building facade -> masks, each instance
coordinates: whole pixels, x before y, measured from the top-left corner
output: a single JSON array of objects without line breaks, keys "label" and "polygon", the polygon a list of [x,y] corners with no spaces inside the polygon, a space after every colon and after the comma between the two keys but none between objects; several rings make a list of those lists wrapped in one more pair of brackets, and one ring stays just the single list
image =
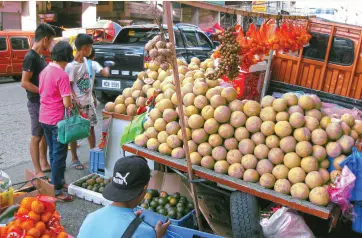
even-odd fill
[{"label": "building facade", "polygon": [[40,1],[30,0],[28,1],[11,1],[13,2],[3,1],[0,2],[0,30],[18,30],[31,31],[35,30],[37,25],[42,22],[46,22],[53,25],[57,29],[57,34],[61,33],[61,28],[84,28],[93,25],[97,19],[97,5],[98,1]]}]

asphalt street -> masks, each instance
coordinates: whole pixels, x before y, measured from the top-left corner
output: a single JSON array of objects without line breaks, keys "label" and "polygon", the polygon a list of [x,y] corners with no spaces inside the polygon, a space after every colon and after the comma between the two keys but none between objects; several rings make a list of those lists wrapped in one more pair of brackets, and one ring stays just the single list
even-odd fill
[{"label": "asphalt street", "polygon": [[[19,82],[16,82],[11,79],[0,78],[0,156],[0,168],[9,174],[13,183],[21,182],[25,180],[25,169],[29,169],[33,170],[29,149],[30,137],[30,119],[27,108],[27,100],[25,90],[21,87]],[[88,214],[102,207],[84,200],[75,198],[73,202],[67,203],[58,203],[57,208],[62,217],[62,223],[69,234],[76,236],[83,221]],[[78,155],[80,160],[87,168],[82,171],[78,171],[70,167],[71,156],[68,152],[66,175],[66,182],[70,183],[88,174],[89,152],[88,140],[82,140],[78,149]],[[99,103],[97,107],[98,123],[96,130],[97,143],[99,142],[101,127],[101,110],[105,106]]]}]

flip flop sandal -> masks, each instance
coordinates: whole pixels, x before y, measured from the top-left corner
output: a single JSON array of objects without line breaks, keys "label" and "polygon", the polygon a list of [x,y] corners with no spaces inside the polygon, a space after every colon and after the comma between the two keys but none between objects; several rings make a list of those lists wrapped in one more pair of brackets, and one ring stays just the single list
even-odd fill
[{"label": "flip flop sandal", "polygon": [[51,172],[51,169],[46,169],[48,170],[42,170],[42,172],[46,173]]},{"label": "flip flop sandal", "polygon": [[[71,195],[64,193],[62,193],[58,195],[57,194],[56,198],[58,202],[69,202],[73,201],[73,199]],[[61,196],[63,197],[60,197]]]},{"label": "flip flop sandal", "polygon": [[79,160],[76,161],[71,163],[71,167],[77,170],[84,170],[84,164],[83,166]]}]

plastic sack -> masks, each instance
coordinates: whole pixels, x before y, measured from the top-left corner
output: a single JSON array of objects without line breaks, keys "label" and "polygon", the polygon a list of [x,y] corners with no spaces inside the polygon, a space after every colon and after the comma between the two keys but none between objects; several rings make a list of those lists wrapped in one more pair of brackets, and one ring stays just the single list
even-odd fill
[{"label": "plastic sack", "polygon": [[330,197],[330,201],[339,205],[341,209],[343,215],[347,218],[351,220],[353,220],[355,216],[354,209],[353,211],[353,206],[349,201],[350,197],[355,184],[356,177],[355,176],[347,166],[344,166],[342,170],[341,176],[337,176],[333,184],[329,186],[328,187],[328,192]]},{"label": "plastic sack", "polygon": [[136,136],[142,133],[143,132],[143,128],[144,118],[145,118],[147,114],[146,112],[142,114],[134,117],[130,124],[126,126],[121,137],[120,144],[121,148],[123,144],[128,143],[134,140]]},{"label": "plastic sack", "polygon": [[267,218],[261,220],[261,224],[265,238],[286,238],[284,237],[293,238],[314,238],[315,236],[307,225],[302,217],[294,210],[286,207],[282,207],[272,215],[269,219]]},{"label": "plastic sack", "polygon": [[359,152],[355,146],[354,148],[353,146],[351,155],[348,156],[344,161],[340,163],[340,166],[343,167],[345,166],[349,168],[349,170],[353,173],[356,178],[355,181],[355,185],[351,193],[351,197],[350,200],[353,201],[362,201],[362,152]]},{"label": "plastic sack", "polygon": [[0,171],[0,193],[8,191],[8,190],[11,186],[12,185],[10,177],[8,174],[1,170]]}]

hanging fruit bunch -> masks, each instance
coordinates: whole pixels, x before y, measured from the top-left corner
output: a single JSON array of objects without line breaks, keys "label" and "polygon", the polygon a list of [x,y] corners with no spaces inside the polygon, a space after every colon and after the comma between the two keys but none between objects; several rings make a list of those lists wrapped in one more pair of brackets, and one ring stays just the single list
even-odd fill
[{"label": "hanging fruit bunch", "polygon": [[218,49],[218,53],[220,58],[218,70],[216,72],[207,74],[206,77],[211,80],[215,80],[219,78],[225,74],[231,79],[235,78],[235,77],[239,71],[239,53],[240,47],[236,40],[237,32],[235,31],[235,27],[229,27],[222,33],[224,34],[219,35],[219,39],[222,43]]},{"label": "hanging fruit bunch", "polygon": [[251,24],[247,32],[245,37],[241,30],[238,36],[237,40],[241,48],[240,52],[241,58],[241,69],[248,69],[252,65],[264,60],[265,55],[269,54],[270,49],[268,46],[268,38],[272,32],[272,25],[263,24],[259,29],[253,24]]},{"label": "hanging fruit bunch", "polygon": [[285,21],[280,27],[276,29],[269,39],[268,44],[270,48],[277,51],[288,52],[295,52],[301,49],[308,44],[312,36],[308,32],[305,26],[299,25],[291,21]]},{"label": "hanging fruit bunch", "polygon": [[154,38],[145,45],[145,49],[152,60],[151,63],[158,65],[162,70],[167,70],[169,67],[169,63],[171,62],[171,58],[173,55],[172,51],[174,47],[172,43],[168,42],[167,43],[162,39],[161,35],[156,35]]}]

